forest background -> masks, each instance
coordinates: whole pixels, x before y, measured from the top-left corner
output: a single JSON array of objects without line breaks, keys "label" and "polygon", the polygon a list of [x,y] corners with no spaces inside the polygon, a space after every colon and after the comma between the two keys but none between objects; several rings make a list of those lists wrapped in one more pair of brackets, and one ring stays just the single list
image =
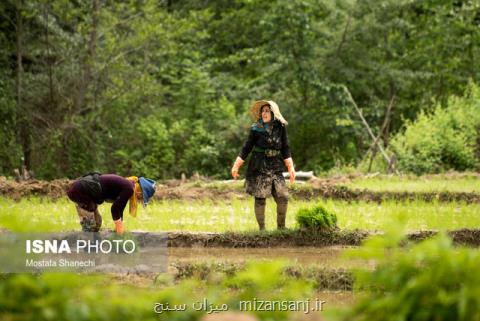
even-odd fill
[{"label": "forest background", "polygon": [[247,108],[256,99],[276,100],[287,120],[290,145],[297,169],[312,170],[318,173],[349,167],[377,170],[385,166],[348,95],[347,88],[380,143],[391,158],[395,153],[400,171],[420,174],[450,170],[478,170],[480,154],[480,92],[476,84],[480,78],[480,3],[475,0],[386,0],[323,0],[280,0],[270,1],[248,0],[109,1],[95,0],[7,0],[0,3],[0,175],[12,176],[14,169],[24,166],[40,179],[73,178],[93,170],[164,179],[195,174],[227,179],[232,164],[247,136],[251,122]]}]

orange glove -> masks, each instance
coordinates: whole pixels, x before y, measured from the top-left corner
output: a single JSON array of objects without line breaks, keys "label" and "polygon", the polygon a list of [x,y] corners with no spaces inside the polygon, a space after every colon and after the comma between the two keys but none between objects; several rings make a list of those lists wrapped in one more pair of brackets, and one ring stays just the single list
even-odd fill
[{"label": "orange glove", "polygon": [[115,225],[115,232],[120,235],[122,235],[124,232],[123,223],[122,219],[119,219],[114,221]]},{"label": "orange glove", "polygon": [[233,166],[231,170],[231,174],[234,179],[237,179],[239,175],[238,174],[239,168],[243,165],[244,161],[239,157],[237,157]]},{"label": "orange glove", "polygon": [[295,180],[295,171],[292,158],[291,157],[289,158],[284,160],[284,163],[288,170],[290,178],[290,183],[292,183],[293,184]]}]

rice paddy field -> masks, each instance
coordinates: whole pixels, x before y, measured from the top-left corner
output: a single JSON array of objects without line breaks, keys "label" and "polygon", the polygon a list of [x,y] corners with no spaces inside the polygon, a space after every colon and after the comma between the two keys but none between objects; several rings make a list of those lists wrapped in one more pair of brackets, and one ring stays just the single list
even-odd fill
[{"label": "rice paddy field", "polygon": [[[179,303],[190,298],[191,291],[206,296],[225,302],[244,296],[268,296],[278,290],[285,297],[299,297],[320,298],[327,302],[325,311],[315,316],[298,313],[276,315],[272,320],[336,320],[343,308],[354,305],[360,292],[354,289],[353,270],[363,265],[369,269],[375,269],[375,261],[365,263],[347,258],[345,253],[356,250],[355,246],[336,245],[264,248],[207,248],[197,245],[193,247],[168,247],[168,272],[164,274],[131,274],[88,276],[79,281],[75,276],[66,276],[74,285],[67,291],[87,293],[100,285],[120,303],[127,293],[135,293],[142,307],[160,299]],[[320,205],[337,215],[339,231],[361,230],[374,233],[391,230],[392,226],[403,225],[407,232],[431,230],[447,231],[465,229],[477,230],[480,226],[480,202],[472,201],[480,192],[480,177],[474,173],[415,177],[409,176],[385,176],[340,178],[330,178],[320,183],[342,190],[364,190],[379,193],[453,193],[458,201],[449,201],[433,198],[429,201],[421,197],[405,200],[392,199],[388,196],[380,201],[356,200],[315,197],[306,198],[294,196],[290,198],[286,225],[289,230],[297,230],[296,213],[301,209]],[[178,197],[170,199],[164,197],[153,200],[146,209],[140,209],[136,218],[131,217],[126,209],[124,216],[126,230],[140,232],[215,233],[256,233],[257,227],[253,210],[253,199],[242,195],[242,182],[188,182],[175,188],[190,197],[183,199]],[[0,197],[0,231],[5,230],[20,232],[50,232],[79,231],[78,217],[73,203],[64,197],[56,198],[34,195],[13,198],[6,195]],[[276,214],[274,201],[268,198],[266,216],[267,236],[276,231]],[[199,314],[184,316],[165,314],[154,317],[160,320],[218,320]],[[108,231],[114,229],[110,214],[110,203],[100,205],[103,222],[102,231]],[[292,191],[316,189],[315,184],[301,183],[292,187]],[[253,319],[244,318],[239,320],[271,320],[265,315],[259,314]],[[133,319],[149,320],[153,315],[147,314]],[[225,291],[226,296],[211,295],[215,291]],[[265,276],[279,274],[279,279],[270,280]],[[208,194],[197,193],[201,189],[209,190]],[[47,273],[41,282],[50,282]],[[276,290],[272,293],[267,286],[275,286]],[[470,198],[461,199],[463,194],[469,194]],[[244,285],[255,284],[256,290]],[[32,279],[35,285],[40,279]]]},{"label": "rice paddy field", "polygon": [[381,175],[366,177],[364,176],[352,179],[347,182],[339,184],[349,188],[356,189],[364,189],[372,191],[397,192],[449,192],[472,193],[480,193],[480,176],[476,173],[465,173],[463,174],[455,173],[449,174],[414,176],[405,175],[403,176],[392,176]]},{"label": "rice paddy field", "polygon": [[[380,203],[363,201],[353,202],[339,200],[290,200],[286,226],[290,228],[296,228],[295,213],[301,208],[306,208],[319,204],[335,213],[338,218],[338,226],[343,229],[383,230],[395,221],[402,220],[409,231],[433,229],[442,230],[465,228],[475,228],[480,226],[480,204],[460,202],[426,202],[422,200],[401,202],[390,200]],[[128,230],[153,231],[202,231],[206,232],[249,231],[257,229],[253,208],[253,200],[212,201],[208,200],[185,201],[179,200],[154,201],[145,209],[141,209],[136,219],[125,212],[125,225]],[[56,201],[35,197],[17,201],[6,198],[0,198],[1,227],[17,230],[21,229],[31,231],[71,231],[80,229],[74,204],[63,198]],[[276,228],[276,214],[274,200],[267,200],[266,225],[269,230]],[[99,209],[104,219],[104,228],[113,228],[110,212],[110,204],[102,204]]]}]

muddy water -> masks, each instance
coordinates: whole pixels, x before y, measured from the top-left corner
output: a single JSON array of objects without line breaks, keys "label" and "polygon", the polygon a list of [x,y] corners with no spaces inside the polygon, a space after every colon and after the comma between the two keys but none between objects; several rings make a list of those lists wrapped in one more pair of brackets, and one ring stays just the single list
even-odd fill
[{"label": "muddy water", "polygon": [[316,294],[316,298],[325,301],[325,308],[326,310],[332,307],[341,307],[350,306],[355,303],[355,293],[352,291],[323,291]]},{"label": "muddy water", "polygon": [[[259,261],[282,260],[287,261],[287,264],[293,266],[308,266],[332,269],[348,268],[356,265],[358,262],[347,261],[342,257],[345,251],[354,247],[333,246],[320,248],[316,247],[278,248],[177,248],[173,247],[167,248],[168,253],[167,255],[169,267],[168,273],[175,278],[180,274],[177,263],[180,263],[188,265],[205,263],[209,265],[214,263],[240,264],[251,261]],[[344,308],[352,305],[355,301],[355,293],[346,287],[343,289],[340,283],[332,288],[338,287],[338,290],[319,290],[310,298],[312,302],[317,298],[325,302],[325,310],[319,314],[332,312],[339,308]],[[142,276],[132,275],[140,280],[126,281],[130,283],[142,284],[150,287],[152,280],[151,276]],[[332,283],[343,281],[332,276]],[[216,268],[213,265],[212,271]],[[301,312],[300,315],[304,316]]]},{"label": "muddy water", "polygon": [[240,263],[255,260],[286,260],[289,264],[308,265],[317,265],[336,268],[345,267],[350,267],[356,263],[347,261],[341,256],[346,250],[354,247],[332,246],[330,247],[307,247],[285,248],[168,248],[168,256],[169,262],[181,262],[204,263],[219,262]]}]

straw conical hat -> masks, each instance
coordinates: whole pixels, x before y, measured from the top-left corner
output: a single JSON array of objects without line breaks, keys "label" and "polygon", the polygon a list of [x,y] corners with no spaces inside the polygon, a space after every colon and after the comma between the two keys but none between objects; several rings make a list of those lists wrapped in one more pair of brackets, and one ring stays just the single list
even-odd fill
[{"label": "straw conical hat", "polygon": [[282,124],[288,124],[288,123],[284,118],[280,112],[278,105],[273,101],[261,100],[257,100],[259,101],[254,102],[250,108],[250,110],[251,116],[254,121],[257,121],[261,116],[260,111],[262,106],[269,105],[272,112],[273,112],[275,119],[279,120]]}]

